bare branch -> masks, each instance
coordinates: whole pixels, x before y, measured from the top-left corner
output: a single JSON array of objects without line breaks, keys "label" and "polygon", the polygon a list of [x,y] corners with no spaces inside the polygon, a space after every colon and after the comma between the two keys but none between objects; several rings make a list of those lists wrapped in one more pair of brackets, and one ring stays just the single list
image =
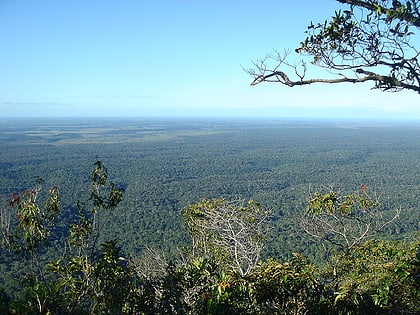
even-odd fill
[{"label": "bare branch", "polygon": [[268,231],[265,223],[270,215],[270,212],[262,209],[255,203],[251,200],[245,203],[245,200],[239,199],[230,202],[223,199],[208,200],[206,199],[198,203],[190,206],[182,211],[185,222],[193,241],[193,256],[197,252],[206,256],[210,254],[222,260],[228,265],[239,272],[242,276],[248,274],[257,264],[265,242],[265,237]]}]

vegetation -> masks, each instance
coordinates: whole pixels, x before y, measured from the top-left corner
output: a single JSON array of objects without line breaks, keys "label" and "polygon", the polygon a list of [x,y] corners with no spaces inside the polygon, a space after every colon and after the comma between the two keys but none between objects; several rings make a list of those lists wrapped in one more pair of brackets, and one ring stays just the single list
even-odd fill
[{"label": "vegetation", "polygon": [[362,184],[357,192],[343,196],[336,192],[331,190],[324,194],[317,192],[313,193],[310,197],[306,211],[302,218],[301,224],[306,233],[331,245],[334,249],[342,251],[346,253],[363,241],[371,237],[380,231],[385,227],[397,219],[400,213],[400,209],[397,209],[392,217],[388,219],[384,218],[384,211],[380,209],[380,203],[378,198],[372,199],[368,194],[366,185]]},{"label": "vegetation", "polygon": [[[55,217],[60,211],[58,188],[54,186],[48,190],[44,207],[40,206],[39,199],[41,188],[38,180],[34,189],[23,192],[23,196],[13,194],[8,206],[15,211],[17,221],[13,222],[7,211],[2,212],[3,239],[9,249],[21,254],[23,260],[30,256],[30,262],[36,262],[36,268],[29,268],[22,289],[22,293],[13,299],[2,289],[0,309],[6,314],[223,314],[335,314],[339,313],[352,314],[370,313],[375,314],[414,314],[419,312],[420,284],[420,241],[403,242],[374,240],[360,242],[342,252],[337,252],[329,261],[334,268],[327,264],[317,267],[299,254],[294,253],[292,258],[285,263],[272,259],[261,261],[244,272],[243,265],[234,260],[236,251],[245,240],[260,243],[260,226],[267,218],[267,213],[252,201],[231,203],[223,199],[202,201],[183,210],[183,215],[190,235],[198,240],[190,251],[194,254],[189,258],[162,266],[163,273],[157,274],[138,269],[144,266],[122,256],[116,240],[107,241],[98,246],[97,241],[101,232],[101,218],[116,210],[123,198],[123,190],[115,188],[113,181],[108,184],[108,173],[102,162],[96,161],[90,176],[90,196],[84,206],[78,201],[78,218],[68,226],[67,243],[59,258],[42,266],[38,258],[42,247],[50,245],[48,241]],[[309,211],[332,213],[336,203],[324,198],[326,203],[317,204],[313,199],[309,201]],[[371,208],[375,202],[365,195],[357,201]],[[343,213],[350,214],[355,212],[354,208],[346,203]],[[226,214],[225,221],[218,221],[220,212]],[[10,237],[10,230],[19,232],[15,238]],[[218,229],[212,225],[211,218],[220,224]],[[256,231],[246,228],[247,224],[256,226]],[[195,247],[201,247],[200,255],[194,252]],[[206,256],[206,250],[214,254]],[[240,236],[243,230],[247,237]]]},{"label": "vegetation", "polygon": [[236,271],[242,276],[249,274],[257,265],[267,232],[266,222],[269,216],[269,211],[262,209],[252,200],[245,202],[244,200],[228,201],[224,199],[215,199],[213,200],[205,200],[187,207],[182,210],[182,215],[187,229],[192,239],[192,244],[193,256],[198,257],[210,257],[224,263],[228,267]]},{"label": "vegetation", "polygon": [[[415,168],[419,161],[418,126],[306,123],[275,121],[180,121],[176,123],[163,121],[105,121],[100,128],[93,121],[62,121],[57,127],[51,122],[40,122],[42,127],[29,123],[13,124],[12,120],[2,125],[1,157],[2,225],[6,230],[5,246],[1,248],[1,301],[2,313],[172,313],[244,313],[257,314],[290,313],[335,314],[340,312],[354,314],[370,309],[372,313],[415,313],[418,296],[418,225],[417,178]],[[315,212],[314,201],[334,192],[337,208],[349,196],[354,196],[352,210],[365,219],[358,206],[360,201],[385,218],[374,222],[389,222],[401,206],[400,219],[385,226],[382,231],[371,234],[346,250],[323,243],[304,232],[302,219],[321,218],[320,207]],[[223,210],[237,226],[231,230],[237,242],[224,237]],[[98,161],[91,172],[87,167],[97,151],[106,157],[110,172]],[[250,265],[234,259],[232,253],[244,243],[253,245],[242,256]],[[342,187],[357,187],[361,183],[368,183],[372,187],[354,192],[345,192]],[[317,189],[326,182],[333,184],[327,190]],[[382,197],[371,195],[379,186]],[[190,224],[192,219],[200,219],[200,225]],[[114,178],[113,184],[107,184],[108,177]],[[261,230],[251,230],[260,223]]]},{"label": "vegetation", "polygon": [[[66,122],[66,127],[6,121],[0,128],[1,193],[10,194],[0,213],[3,246],[1,252],[0,313],[5,314],[415,314],[420,313],[420,253],[418,197],[419,126],[385,126],[301,124],[269,121],[259,122],[182,122],[142,121],[106,122],[101,128],[89,121]],[[291,86],[325,82],[330,83],[374,81],[377,89],[395,91],[407,89],[419,92],[418,52],[408,41],[413,29],[419,27],[418,1],[368,1],[338,0],[350,5],[349,10],[337,12],[331,21],[308,26],[308,37],[296,51],[313,56],[312,63],[339,72],[339,79],[306,79],[307,64],[293,65],[277,53],[274,68],[267,66],[268,58],[256,63],[257,71],[251,70],[255,84],[272,80]],[[110,183],[107,168],[97,159],[88,179],[83,162],[90,161],[99,151],[120,177]],[[370,195],[367,184],[379,186],[387,200]],[[293,68],[298,80],[292,80],[278,68],[285,65]],[[341,192],[341,187],[358,187],[356,192]],[[326,191],[314,189],[326,183],[333,185]],[[24,179],[36,176],[33,189]],[[310,191],[306,201],[296,196],[303,196],[309,185]],[[45,191],[45,183],[56,184]]]},{"label": "vegetation", "polygon": [[[59,187],[62,213],[54,227],[62,239],[68,232],[66,226],[78,218],[78,209],[75,200],[88,200],[89,168],[98,151],[107,165],[117,187],[125,190],[120,211],[112,211],[97,242],[102,243],[109,239],[119,239],[124,252],[132,256],[142,255],[145,247],[162,253],[169,259],[176,258],[185,246],[191,243],[179,211],[203,199],[224,198],[229,201],[238,199],[253,200],[272,212],[266,244],[261,253],[262,257],[291,258],[291,252],[296,251],[321,261],[324,257],[323,248],[319,242],[304,234],[299,223],[310,191],[329,183],[335,191],[349,194],[362,183],[369,185],[369,191],[383,196],[381,209],[390,214],[401,207],[400,218],[396,224],[388,225],[383,232],[387,235],[402,238],[419,230],[418,200],[419,130],[418,125],[333,123],[272,121],[242,121],[238,120],[178,121],[152,120],[102,121],[98,122],[87,120],[42,121],[28,122],[1,122],[0,159],[1,163],[0,182],[1,204],[6,205],[12,193],[22,192],[33,185],[33,176],[41,176],[45,182]],[[5,253],[0,277],[20,270]],[[61,246],[57,239],[53,245]]]},{"label": "vegetation", "polygon": [[[309,64],[304,60],[297,62],[289,59],[289,53],[281,54],[276,52],[254,63],[254,69],[247,70],[254,79],[251,86],[263,82],[277,82],[291,87],[319,83],[355,83],[374,82],[374,88],[386,91],[394,91],[409,90],[420,93],[420,67],[418,59],[419,53],[414,37],[420,26],[420,2],[416,0],[397,1],[393,0],[336,0],[346,6],[344,10],[337,11],[331,19],[321,23],[311,23],[307,28],[307,36],[294,52],[311,58]],[[308,78],[308,74],[311,65],[325,69],[328,77]]]}]

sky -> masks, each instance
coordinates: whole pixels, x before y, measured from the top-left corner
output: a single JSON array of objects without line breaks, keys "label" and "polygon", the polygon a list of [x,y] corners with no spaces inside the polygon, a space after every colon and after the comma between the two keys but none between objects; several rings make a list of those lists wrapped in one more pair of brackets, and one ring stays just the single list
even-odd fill
[{"label": "sky", "polygon": [[281,52],[295,49],[304,38],[306,26],[311,22],[322,22],[343,6],[332,0],[262,1],[234,0],[126,0],[122,1],[112,0],[0,0],[0,117],[70,117],[81,116],[142,117],[154,116],[243,117],[386,119],[420,119],[419,95],[415,92],[387,93],[371,90],[371,84],[315,85],[291,88],[275,83],[266,83],[250,87],[252,79],[243,69],[252,67],[253,62],[276,49]]}]

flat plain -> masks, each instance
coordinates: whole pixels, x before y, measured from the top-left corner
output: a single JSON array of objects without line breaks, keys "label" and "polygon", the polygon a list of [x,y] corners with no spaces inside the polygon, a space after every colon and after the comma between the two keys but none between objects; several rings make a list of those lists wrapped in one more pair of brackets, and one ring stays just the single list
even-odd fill
[{"label": "flat plain", "polygon": [[398,207],[402,209],[401,220],[384,232],[391,237],[410,237],[420,229],[419,193],[420,189],[420,124],[391,122],[299,121],[268,119],[90,119],[9,119],[0,121],[0,203],[5,209],[11,193],[23,191],[33,185],[35,176],[42,177],[46,185],[56,185],[60,188],[63,210],[61,225],[72,220],[76,212],[76,202],[88,196],[88,176],[95,160],[100,159],[109,170],[109,178],[125,190],[124,201],[110,219],[103,238],[117,238],[129,255],[138,255],[146,246],[156,248],[170,255],[175,254],[189,242],[179,213],[182,208],[203,198],[251,198],[273,211],[272,228],[264,255],[286,258],[294,251],[316,256],[321,249],[315,242],[304,235],[299,224],[299,216],[305,209],[309,191],[330,187],[345,192],[356,191],[361,183],[369,185],[369,193],[380,196],[385,214]]}]

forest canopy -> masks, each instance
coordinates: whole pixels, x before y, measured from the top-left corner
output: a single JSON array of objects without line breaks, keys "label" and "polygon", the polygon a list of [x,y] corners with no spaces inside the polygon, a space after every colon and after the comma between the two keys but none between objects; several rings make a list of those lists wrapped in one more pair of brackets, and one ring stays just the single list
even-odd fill
[{"label": "forest canopy", "polygon": [[[169,121],[119,121],[97,122],[82,120],[78,123],[63,121],[53,127],[45,121],[43,127],[20,124],[1,135],[2,170],[0,183],[4,198],[1,209],[3,239],[1,271],[0,307],[1,313],[62,314],[152,314],[161,313],[194,314],[200,313],[259,314],[305,313],[312,314],[353,314],[364,312],[385,314],[418,313],[419,284],[418,231],[417,173],[413,171],[413,165],[419,165],[418,125],[333,123],[270,121]],[[361,235],[334,229],[334,222],[350,231],[352,222],[361,223]],[[322,222],[334,230],[313,229]],[[106,161],[92,159],[99,151]],[[346,240],[357,240],[347,246]]]}]

